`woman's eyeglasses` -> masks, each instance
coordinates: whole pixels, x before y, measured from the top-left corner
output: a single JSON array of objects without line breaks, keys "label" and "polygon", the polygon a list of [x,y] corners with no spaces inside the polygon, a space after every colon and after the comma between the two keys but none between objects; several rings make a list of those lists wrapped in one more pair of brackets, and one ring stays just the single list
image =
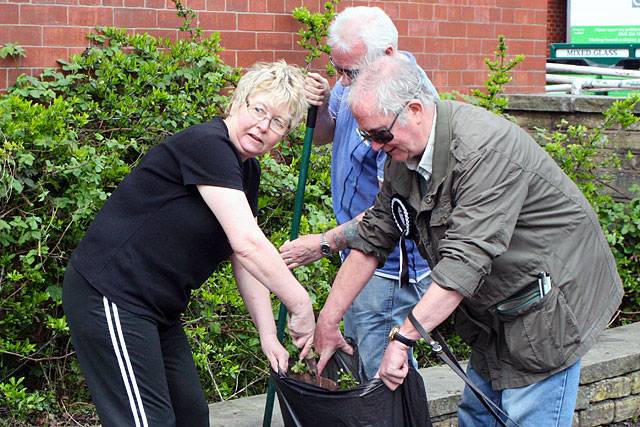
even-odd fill
[{"label": "woman's eyeglasses", "polygon": [[336,69],[337,73],[341,74],[347,77],[351,80],[354,81],[357,76],[360,70],[356,69],[349,69],[340,67],[336,65],[333,61],[331,57],[329,57],[329,61],[332,66]]},{"label": "woman's eyeglasses", "polygon": [[268,125],[270,129],[279,135],[284,136],[289,129],[289,125],[282,119],[278,117],[273,117],[269,118],[266,108],[259,104],[251,104],[247,98],[246,103],[247,109],[250,114],[255,120],[259,122],[266,118],[270,121]]}]

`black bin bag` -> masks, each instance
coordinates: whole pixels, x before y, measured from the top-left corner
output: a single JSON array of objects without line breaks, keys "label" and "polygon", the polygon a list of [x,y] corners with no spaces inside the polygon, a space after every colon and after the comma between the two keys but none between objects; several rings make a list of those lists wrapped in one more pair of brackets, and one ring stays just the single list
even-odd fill
[{"label": "black bin bag", "polygon": [[360,384],[353,389],[331,391],[324,388],[295,379],[288,375],[271,372],[271,377],[275,385],[285,427],[329,427],[333,426],[358,427],[362,426],[389,427],[426,427],[431,425],[425,388],[421,375],[411,366],[403,384],[393,392],[378,378],[363,382],[364,376],[356,348],[353,357],[340,351],[335,354],[323,372],[323,376],[337,381],[340,369],[351,373]]}]

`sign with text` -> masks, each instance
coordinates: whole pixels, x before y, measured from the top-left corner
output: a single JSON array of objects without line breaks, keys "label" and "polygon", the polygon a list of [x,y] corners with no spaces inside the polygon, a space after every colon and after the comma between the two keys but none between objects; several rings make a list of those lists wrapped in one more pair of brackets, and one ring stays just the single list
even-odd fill
[{"label": "sign with text", "polygon": [[608,0],[604,2],[600,0],[568,0],[569,4],[568,13],[569,43],[588,43],[593,44],[616,43],[640,43],[640,0]]}]

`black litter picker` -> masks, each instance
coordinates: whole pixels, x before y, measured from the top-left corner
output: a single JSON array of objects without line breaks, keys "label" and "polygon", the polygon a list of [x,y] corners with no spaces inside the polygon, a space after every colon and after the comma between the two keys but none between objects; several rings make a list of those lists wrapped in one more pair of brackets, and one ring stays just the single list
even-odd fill
[{"label": "black litter picker", "polygon": [[[271,380],[275,385],[285,427],[369,426],[384,427],[427,427],[432,425],[430,420],[427,397],[422,378],[416,370],[411,367],[404,383],[393,392],[378,378],[366,381],[357,350],[351,341],[347,341],[355,348],[352,356],[341,351],[337,351],[324,370],[322,378],[314,378],[309,374],[302,375],[292,372],[291,367],[287,373],[271,372]],[[346,375],[353,378],[358,385],[342,390],[337,388]]]}]

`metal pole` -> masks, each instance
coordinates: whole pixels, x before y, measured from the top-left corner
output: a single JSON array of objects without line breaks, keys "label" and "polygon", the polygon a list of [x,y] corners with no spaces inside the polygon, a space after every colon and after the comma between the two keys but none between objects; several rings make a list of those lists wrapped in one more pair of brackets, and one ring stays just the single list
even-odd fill
[{"label": "metal pole", "polygon": [[[294,209],[294,213],[290,233],[290,239],[293,240],[298,237],[300,222],[304,200],[304,196],[314,130],[315,128],[317,113],[317,106],[311,106],[308,111],[302,156],[295,200]],[[263,427],[269,427],[271,423],[275,394],[275,384],[269,379],[263,422]],[[280,303],[277,326],[277,336],[281,343],[284,341],[284,331],[286,320],[287,310],[284,304]]]}]

